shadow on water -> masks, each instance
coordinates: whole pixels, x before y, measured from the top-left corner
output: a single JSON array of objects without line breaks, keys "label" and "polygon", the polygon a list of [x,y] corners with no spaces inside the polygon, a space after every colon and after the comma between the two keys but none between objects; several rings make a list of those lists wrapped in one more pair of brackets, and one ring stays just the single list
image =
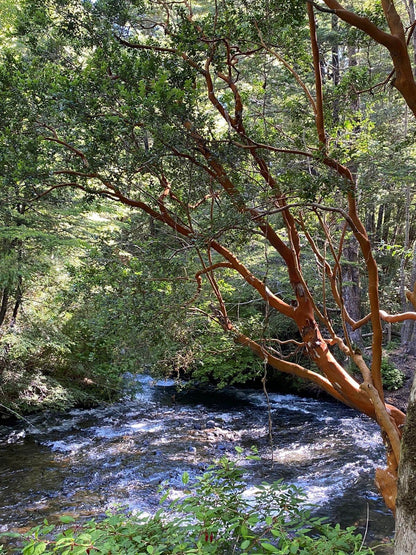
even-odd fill
[{"label": "shadow on water", "polygon": [[316,512],[346,526],[356,525],[363,531],[368,523],[368,538],[373,541],[381,541],[393,533],[394,520],[376,492],[373,482],[375,468],[383,463],[383,446],[375,423],[338,403],[301,398],[291,395],[270,394],[273,429],[273,445],[269,442],[267,405],[264,396],[259,391],[230,389],[219,391],[212,389],[177,392],[170,382],[153,383],[149,377],[141,376],[142,390],[132,399],[127,399],[115,405],[85,410],[73,410],[63,414],[52,413],[35,416],[17,428],[0,427],[0,531],[15,529],[23,530],[46,519],[54,522],[62,512],[83,518],[99,515],[115,504],[127,505],[130,509],[152,512],[158,507],[158,486],[167,480],[172,489],[181,490],[181,475],[186,470],[192,475],[199,474],[215,459],[224,454],[234,458],[236,445],[248,450],[253,445],[258,446],[262,461],[250,461],[247,471],[248,488],[264,480],[273,481],[281,478],[302,487],[308,496],[308,501],[317,505]]}]

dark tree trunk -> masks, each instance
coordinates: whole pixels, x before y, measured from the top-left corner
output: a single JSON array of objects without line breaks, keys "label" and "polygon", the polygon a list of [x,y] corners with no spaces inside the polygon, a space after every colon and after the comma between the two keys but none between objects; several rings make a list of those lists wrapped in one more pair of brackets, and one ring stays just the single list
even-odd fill
[{"label": "dark tree trunk", "polygon": [[378,209],[377,219],[376,228],[376,238],[375,236],[376,241],[380,241],[381,240],[382,228],[384,217],[385,204],[381,204]]},{"label": "dark tree trunk", "polygon": [[366,228],[371,239],[374,240],[375,228],[375,208],[373,205],[367,208],[366,219]]},{"label": "dark tree trunk", "polygon": [[17,316],[22,303],[23,293],[23,288],[22,290],[23,282],[21,276],[19,276],[19,280],[18,285],[16,292],[16,296],[11,319],[10,327],[13,328],[16,322]]},{"label": "dark tree trunk", "polygon": [[[347,311],[352,318],[357,321],[361,319],[361,302],[360,277],[358,259],[358,243],[354,240],[349,240],[346,245],[343,252],[344,258],[344,262],[342,265],[342,271],[343,297],[344,305]],[[347,323],[347,328],[352,342],[356,345],[362,345],[362,335],[361,328],[353,331]]]},{"label": "dark tree trunk", "polygon": [[[339,85],[340,79],[339,47],[337,43],[332,46],[332,80],[335,87]],[[339,99],[336,95],[333,107],[333,122],[336,124],[339,120],[339,112],[340,106]],[[334,36],[338,33],[338,17],[334,14],[333,14],[331,22],[332,31]]]},{"label": "dark tree trunk", "polygon": [[0,326],[2,325],[5,319],[7,311],[9,295],[9,291],[7,287],[3,289],[0,311]]},{"label": "dark tree trunk", "polygon": [[407,419],[403,435],[401,447],[401,458],[399,467],[398,494],[396,504],[396,518],[395,555],[414,555],[416,552],[416,378],[415,376],[410,396],[407,414]]},{"label": "dark tree trunk", "polygon": [[388,243],[391,224],[392,222],[392,204],[388,204],[384,206],[384,216],[382,230],[382,240],[386,243]]}]

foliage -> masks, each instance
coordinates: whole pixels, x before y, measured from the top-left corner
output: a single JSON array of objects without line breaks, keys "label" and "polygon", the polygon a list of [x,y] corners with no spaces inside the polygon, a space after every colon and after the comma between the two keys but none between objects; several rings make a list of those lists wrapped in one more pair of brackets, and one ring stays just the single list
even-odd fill
[{"label": "foliage", "polygon": [[235,461],[223,457],[192,482],[187,472],[183,473],[182,481],[185,488],[184,496],[166,505],[169,490],[162,496],[162,507],[152,516],[142,514],[130,515],[121,510],[107,513],[107,517],[101,521],[94,520],[81,524],[76,524],[71,516],[61,517],[61,523],[71,526],[62,531],[57,527],[46,522],[27,533],[22,555],[53,554],[88,554],[92,553],[146,555],[179,554],[212,554],[223,555],[234,553],[245,555],[263,554],[348,555],[359,553],[370,555],[373,551],[364,547],[362,537],[352,526],[344,530],[338,525],[332,526],[320,518],[314,518],[303,505],[304,495],[298,488],[279,481],[269,484],[263,483],[248,497],[243,479],[244,473]]},{"label": "foliage", "polygon": [[[12,40],[0,49],[1,102],[6,111],[0,127],[4,144],[0,176],[7,202],[2,205],[2,297],[14,323],[12,298],[20,305],[34,294],[30,286],[49,271],[52,241],[48,242],[48,225],[60,240],[69,217],[65,209],[76,201],[91,215],[99,203],[109,213],[121,204],[117,225],[110,229],[89,228],[83,253],[68,253],[64,268],[69,282],[49,296],[59,306],[51,317],[62,339],[62,350],[52,334],[49,351],[40,333],[39,364],[84,376],[111,388],[123,373],[147,363],[167,371],[190,371],[199,379],[238,382],[259,374],[266,359],[276,369],[314,381],[334,396],[374,417],[374,405],[332,356],[330,346],[352,359],[358,359],[362,350],[354,349],[347,316],[372,337],[372,381],[381,395],[380,299],[389,312],[398,311],[400,300],[395,279],[397,266],[408,261],[383,247],[414,241],[414,210],[400,188],[414,169],[414,126],[390,97],[381,106],[379,94],[365,95],[361,90],[375,88],[390,70],[380,48],[312,4],[286,0],[203,2],[198,4],[132,1],[23,0],[15,23],[4,31]],[[358,6],[360,12],[383,24],[382,10]],[[377,260],[381,266],[383,293],[378,292]],[[407,232],[401,217],[406,206],[410,217]],[[46,322],[32,313],[34,331]],[[352,244],[358,256],[345,257],[346,246]],[[42,270],[35,262],[38,248],[45,262]],[[362,290],[362,299],[351,294],[353,285]],[[349,264],[356,277],[343,279]],[[314,43],[316,18],[319,44]]]},{"label": "foliage", "polygon": [[383,358],[381,368],[381,372],[384,386],[386,390],[393,391],[399,389],[404,385],[405,378],[405,374],[399,369],[387,358]]},{"label": "foliage", "polygon": [[[69,259],[74,266],[83,252],[88,251],[85,236],[90,234],[90,218],[85,216],[83,203],[74,202],[52,220],[46,215],[37,214],[36,229],[33,229],[33,215],[25,214],[26,222],[31,222],[32,226],[9,227],[7,233],[22,240],[22,256],[18,257],[18,265],[9,259],[9,264],[3,267],[2,276],[16,272],[20,275],[23,292],[18,318],[10,318],[13,306],[11,281],[3,284],[9,288],[8,315],[0,328],[0,370],[2,374],[1,401],[2,407],[10,411],[25,412],[46,408],[61,409],[76,405],[91,405],[101,400],[114,397],[114,391],[119,386],[120,372],[109,373],[101,377],[91,364],[82,366],[71,364],[77,336],[68,334],[66,328],[71,315],[66,309],[66,297],[71,294],[70,277],[66,269]],[[99,232],[99,222],[94,224],[94,231]],[[2,261],[6,263],[6,256],[2,252]],[[74,237],[74,228],[78,231]]]},{"label": "foliage", "polygon": [[[170,370],[190,370],[199,376],[236,382],[258,373],[262,365],[310,380],[336,398],[377,419],[392,450],[387,460],[392,477],[398,469],[402,411],[375,402],[382,399],[382,320],[400,323],[408,316],[401,309],[409,260],[405,254],[416,237],[413,182],[416,128],[391,91],[398,90],[416,116],[416,90],[408,47],[413,27],[406,30],[392,3],[388,10],[352,0],[356,12],[320,9],[315,2],[284,0],[235,0],[195,3],[158,0],[22,0],[10,26],[1,28],[0,67],[0,99],[4,112],[0,125],[2,148],[0,161],[1,217],[0,325],[9,326],[5,348],[10,364],[20,355],[26,368],[37,357],[38,363],[109,385],[143,361]],[[48,297],[63,302],[53,315],[54,322],[64,317],[48,346],[41,335],[37,345],[33,333],[14,334],[14,324],[29,296],[35,303],[34,280],[48,274],[52,248],[48,227],[61,238],[68,221],[64,208],[76,201],[89,205],[101,201],[142,213],[135,233],[90,231],[88,241],[93,247],[64,265],[73,282]],[[361,371],[361,377],[349,377],[336,352],[352,360]],[[371,337],[371,369],[362,356],[363,336]],[[213,322],[229,336],[224,340],[214,332]],[[388,368],[386,382],[400,383]],[[388,492],[387,481],[377,481]],[[53,338],[62,336],[62,348]]]}]

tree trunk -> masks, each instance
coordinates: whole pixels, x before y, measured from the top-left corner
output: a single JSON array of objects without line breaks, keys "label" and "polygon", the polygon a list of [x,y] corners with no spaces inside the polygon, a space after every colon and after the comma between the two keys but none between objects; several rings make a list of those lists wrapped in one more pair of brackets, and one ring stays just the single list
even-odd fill
[{"label": "tree trunk", "polygon": [[[409,17],[409,23],[411,26],[414,22],[416,18],[414,0],[407,0],[405,2]],[[414,31],[412,34],[413,56],[414,70],[415,76],[416,74],[416,35]]]},{"label": "tree trunk", "polygon": [[416,375],[415,377],[410,396],[407,414],[407,419],[403,435],[401,450],[401,457],[399,469],[398,492],[396,507],[396,516],[395,555],[414,555],[416,552]]},{"label": "tree trunk", "polygon": [[[332,46],[332,79],[334,87],[338,87],[340,80],[340,64],[339,47],[337,43]],[[339,118],[340,102],[338,97],[335,97],[333,108],[333,113],[332,117],[335,125],[339,122]],[[335,36],[338,32],[338,17],[333,13],[331,21],[331,30]]]},{"label": "tree trunk", "polygon": [[0,325],[1,327],[6,317],[8,302],[9,296],[9,292],[7,287],[5,287],[2,293],[2,297],[0,309]]},{"label": "tree trunk", "polygon": [[381,239],[384,216],[385,205],[381,204],[378,209],[378,210],[375,234],[375,241],[379,242]]},{"label": "tree trunk", "polygon": [[[403,323],[401,330],[401,345],[406,351],[408,353],[416,356],[416,329],[414,320],[408,320]],[[413,288],[416,282],[416,241],[413,248],[413,262],[411,275],[410,282],[410,289],[414,289]],[[412,310],[413,308],[411,304],[406,302],[406,298],[404,294],[403,311]]]},{"label": "tree trunk", "polygon": [[[348,313],[355,321],[359,321],[361,317],[361,302],[360,279],[358,257],[358,243],[352,239],[347,242],[343,252],[345,260],[342,266],[343,299],[345,307]],[[346,324],[352,343],[358,346],[362,346],[362,329],[352,330],[350,324]]]},{"label": "tree trunk", "polygon": [[384,205],[384,217],[382,229],[381,237],[384,242],[384,243],[388,243],[391,224],[392,222],[392,205],[391,203]]}]

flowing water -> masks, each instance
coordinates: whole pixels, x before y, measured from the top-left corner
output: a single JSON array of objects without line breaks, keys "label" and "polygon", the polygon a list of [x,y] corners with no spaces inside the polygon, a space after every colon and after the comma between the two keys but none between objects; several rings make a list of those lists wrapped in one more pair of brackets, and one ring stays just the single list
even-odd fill
[{"label": "flowing water", "polygon": [[273,425],[273,445],[269,442],[267,402],[259,391],[230,389],[220,392],[209,390],[177,394],[169,382],[153,383],[150,377],[141,376],[142,390],[135,397],[113,405],[86,410],[72,410],[64,414],[51,413],[34,416],[16,428],[0,427],[0,532],[13,529],[23,530],[46,519],[53,521],[62,513],[84,518],[102,513],[116,504],[126,505],[133,510],[154,511],[158,505],[158,485],[167,480],[173,490],[181,488],[181,474],[186,470],[192,475],[202,473],[209,463],[224,454],[234,458],[236,445],[249,452],[251,445],[258,446],[262,461],[251,461],[247,473],[248,487],[265,480],[272,481],[281,478],[304,488],[310,502],[317,504],[317,514],[324,514],[345,526],[355,524],[362,530],[368,525],[368,539],[378,541],[393,534],[394,521],[377,493],[373,483],[375,467],[383,464],[383,447],[377,427],[371,420],[337,403],[270,393],[271,416]]}]

